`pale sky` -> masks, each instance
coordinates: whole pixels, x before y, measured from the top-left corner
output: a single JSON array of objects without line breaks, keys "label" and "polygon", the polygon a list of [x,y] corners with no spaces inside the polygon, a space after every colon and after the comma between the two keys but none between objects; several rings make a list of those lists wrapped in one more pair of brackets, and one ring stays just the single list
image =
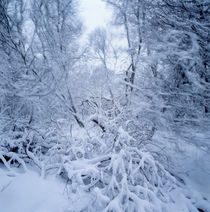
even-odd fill
[{"label": "pale sky", "polygon": [[97,27],[106,27],[107,25],[111,20],[112,12],[110,8],[108,8],[102,0],[80,0],[80,11],[82,18],[83,24],[84,24],[86,29],[86,33],[90,33],[92,31]]}]

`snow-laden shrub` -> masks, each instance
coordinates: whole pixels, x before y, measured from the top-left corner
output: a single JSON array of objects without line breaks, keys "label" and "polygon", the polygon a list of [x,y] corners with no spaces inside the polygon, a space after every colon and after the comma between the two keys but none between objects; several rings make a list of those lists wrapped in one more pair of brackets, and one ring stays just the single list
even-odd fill
[{"label": "snow-laden shrub", "polygon": [[[135,148],[131,148],[127,147],[126,149],[116,150],[111,154],[90,160],[82,160],[64,163],[64,169],[67,171],[69,180],[69,188],[71,192],[75,192],[76,185],[80,185],[78,187],[83,188],[84,192],[90,192],[92,200],[87,207],[89,211],[97,211],[101,210],[108,211],[163,211],[164,205],[170,202],[169,196],[169,192],[173,189],[175,180],[159,163],[155,162],[151,155]],[[71,197],[71,193],[69,193],[70,199]]]},{"label": "snow-laden shrub", "polygon": [[[69,206],[70,210],[75,210],[76,205],[80,204],[80,209],[77,211],[132,211],[148,211],[168,211],[172,208],[176,208],[179,203],[178,202],[177,195],[181,195],[181,198],[187,203],[184,203],[186,208],[182,211],[196,211],[194,207],[188,199],[180,192],[178,183],[172,175],[146,151],[137,149],[136,147],[130,147],[119,140],[115,143],[112,151],[105,155],[98,156],[90,159],[82,158],[74,158],[74,160],[70,160],[69,156],[65,156],[59,174],[65,175],[67,182],[66,189],[71,203],[75,202]],[[88,204],[84,202],[78,202],[78,199],[73,199],[77,196],[82,196],[88,198]]]},{"label": "snow-laden shrub", "polygon": [[[98,134],[89,138],[82,139],[82,133],[81,131],[69,142],[62,140],[58,141],[52,145],[44,155],[27,148],[27,153],[42,170],[42,177],[53,173],[66,180],[66,191],[69,197],[70,204],[68,210],[73,211],[132,211],[151,212],[155,211],[160,212],[164,211],[166,212],[177,205],[177,194],[182,195],[182,199],[186,202],[185,212],[190,208],[195,211],[195,209],[187,198],[180,192],[178,183],[176,179],[156,160],[152,156],[149,152],[143,149],[139,149],[132,145],[133,138],[120,126],[114,138],[113,135],[99,138]],[[97,145],[96,149],[93,145]],[[96,131],[97,125],[94,129]]]}]

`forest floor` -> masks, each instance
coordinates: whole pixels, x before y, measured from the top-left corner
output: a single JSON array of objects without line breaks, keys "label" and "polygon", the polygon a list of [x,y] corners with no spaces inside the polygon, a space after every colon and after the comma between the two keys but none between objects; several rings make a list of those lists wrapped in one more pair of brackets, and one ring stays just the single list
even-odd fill
[{"label": "forest floor", "polygon": [[[45,179],[41,178],[35,167],[30,167],[28,172],[23,172],[19,169],[15,170],[17,174],[13,175],[7,171],[4,167],[0,167],[0,211],[3,212],[67,212],[80,211],[88,205],[89,200],[88,194],[81,193],[81,195],[71,193],[69,196],[66,182],[59,177],[51,175],[47,176]],[[210,212],[210,156],[207,154],[196,148],[189,148],[189,145],[185,151],[187,154],[182,158],[177,154],[174,158],[176,161],[177,176],[184,181],[185,195],[192,199],[197,208],[201,208],[200,212]],[[174,208],[173,212],[187,212],[184,206],[185,203],[180,199],[180,205]]]}]

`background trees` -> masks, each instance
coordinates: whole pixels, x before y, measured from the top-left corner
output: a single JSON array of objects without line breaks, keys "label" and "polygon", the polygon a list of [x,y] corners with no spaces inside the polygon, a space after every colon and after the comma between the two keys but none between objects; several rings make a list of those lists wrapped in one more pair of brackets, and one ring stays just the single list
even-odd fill
[{"label": "background trees", "polygon": [[[133,92],[131,100],[139,112],[142,107],[142,101],[146,104],[146,112],[144,107],[144,112],[149,120],[153,120],[153,125],[155,122],[156,129],[177,131],[181,136],[189,138],[186,134],[190,135],[189,129],[204,132],[209,128],[209,111],[208,106],[209,98],[207,93],[209,89],[209,70],[208,63],[204,61],[209,60],[207,47],[209,31],[208,26],[209,20],[208,16],[209,10],[207,2],[185,1],[158,1],[154,2],[146,1],[105,1],[113,7],[116,12],[116,24],[120,24],[124,27],[125,37],[127,41],[127,51],[131,59],[131,64],[124,74],[128,75],[130,67],[132,69],[129,79],[126,83],[131,85]],[[191,142],[197,145],[196,139],[186,142]],[[135,103],[140,101],[141,103],[137,106]],[[165,129],[161,128],[163,125]]]},{"label": "background trees", "polygon": [[43,146],[42,142],[46,139],[46,133],[49,137],[49,131],[54,132],[58,130],[57,121],[62,118],[69,121],[73,117],[80,126],[84,127],[83,123],[81,122],[71,93],[69,89],[69,73],[73,71],[73,66],[80,56],[77,50],[76,37],[80,34],[81,26],[80,22],[76,20],[75,6],[72,1],[38,1],[34,2],[14,1],[1,1],[1,55],[2,59],[1,68],[1,95],[1,114],[2,118],[1,131],[1,146],[6,154],[11,151],[25,155],[29,157],[27,150],[27,145],[31,145],[35,148]]},{"label": "background trees", "polygon": [[[174,113],[174,120],[176,127],[178,127],[179,134],[186,135],[189,131],[189,127],[197,132],[199,131],[203,133],[209,128],[209,112],[208,107],[209,98],[207,94],[209,89],[209,69],[207,63],[205,62],[209,57],[207,48],[209,30],[207,26],[209,22],[209,11],[207,2],[192,1],[178,1],[174,2],[170,1],[163,1],[160,5],[160,10],[157,12],[156,25],[161,25],[164,33],[168,34],[166,41],[167,41],[169,49],[168,53],[166,54],[167,60],[163,60],[167,63],[168,80],[173,78],[173,82],[168,83],[169,96],[165,98],[167,102],[166,104],[171,106],[171,113]],[[199,145],[195,140],[202,140],[198,137],[191,140],[194,144]],[[166,86],[167,82],[163,84]]]}]

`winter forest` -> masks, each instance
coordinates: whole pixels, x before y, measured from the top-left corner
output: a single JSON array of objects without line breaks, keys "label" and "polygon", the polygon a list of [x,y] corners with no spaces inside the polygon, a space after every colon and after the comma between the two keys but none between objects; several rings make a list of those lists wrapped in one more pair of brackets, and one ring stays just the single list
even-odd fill
[{"label": "winter forest", "polygon": [[[0,0],[0,212],[210,212],[210,2],[206,0],[99,0],[106,10],[111,12],[112,16],[108,25],[96,27],[88,33],[81,14],[81,1],[89,3],[94,0]],[[97,13],[97,7],[90,10]]]}]

